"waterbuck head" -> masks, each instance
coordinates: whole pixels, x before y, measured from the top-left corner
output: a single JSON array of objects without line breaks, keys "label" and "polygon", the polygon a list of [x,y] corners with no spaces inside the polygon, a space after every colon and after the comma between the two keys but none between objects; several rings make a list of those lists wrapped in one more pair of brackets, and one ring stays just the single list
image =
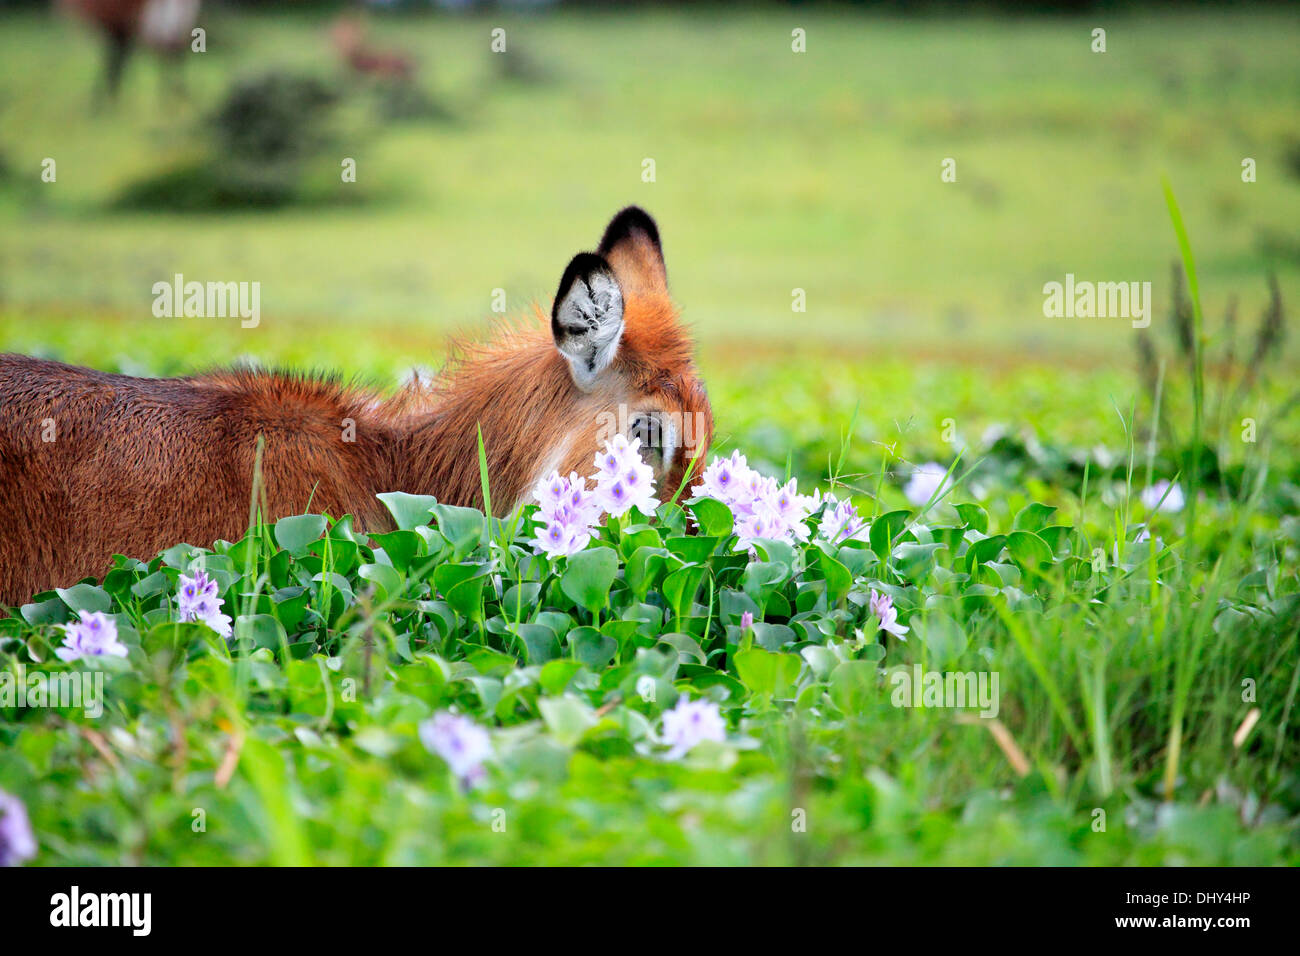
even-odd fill
[{"label": "waterbuck head", "polygon": [[669,294],[661,240],[654,220],[640,207],[628,207],[616,215],[607,227],[596,251],[576,254],[564,271],[551,310],[551,333],[569,373],[572,421],[551,457],[561,472],[589,473],[597,451],[616,433],[639,439],[643,456],[654,469],[662,500],[676,493],[694,459],[702,460],[712,436],[712,414],[705,388],[694,367],[691,343]]},{"label": "waterbuck head", "polygon": [[661,241],[655,221],[642,209],[630,206],[613,217],[595,251],[576,254],[564,269],[548,319],[539,308],[536,325],[516,326],[486,345],[467,345],[440,384],[430,429],[418,429],[409,450],[412,466],[406,490],[431,492],[447,502],[482,505],[479,470],[473,444],[476,429],[483,433],[494,510],[500,512],[527,501],[538,481],[555,470],[587,476],[594,472],[596,455],[616,433],[639,439],[642,456],[654,469],[660,500],[669,500],[684,482],[694,461],[698,475],[713,434],[712,411],[693,361],[693,347],[669,294]]}]

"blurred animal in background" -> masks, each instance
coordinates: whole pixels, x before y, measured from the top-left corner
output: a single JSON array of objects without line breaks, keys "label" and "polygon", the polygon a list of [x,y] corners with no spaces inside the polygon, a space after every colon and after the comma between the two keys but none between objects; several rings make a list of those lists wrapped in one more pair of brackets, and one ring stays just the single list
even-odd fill
[{"label": "blurred animal in background", "polygon": [[331,38],[340,56],[352,72],[361,76],[394,83],[409,83],[416,71],[416,63],[414,59],[402,51],[377,47],[370,44],[367,37],[368,30],[364,20],[354,15],[343,15],[334,22],[330,30]]},{"label": "blurred animal in background", "polygon": [[106,42],[104,68],[97,91],[99,96],[111,100],[116,98],[127,62],[137,42],[158,54],[170,67],[175,88],[180,88],[179,67],[181,56],[190,45],[193,30],[198,21],[201,0],[57,0],[58,5],[98,30]]}]

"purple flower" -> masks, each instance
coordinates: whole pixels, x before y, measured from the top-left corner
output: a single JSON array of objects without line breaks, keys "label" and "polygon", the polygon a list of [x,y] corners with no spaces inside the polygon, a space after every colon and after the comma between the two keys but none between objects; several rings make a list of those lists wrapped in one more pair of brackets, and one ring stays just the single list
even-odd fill
[{"label": "purple flower", "polygon": [[827,494],[824,499],[818,498],[817,504],[825,503],[826,507],[819,526],[819,535],[833,544],[841,544],[851,539],[866,539],[869,529],[849,500],[840,501],[834,494]]},{"label": "purple flower", "polygon": [[442,758],[461,782],[468,787],[482,780],[487,774],[482,764],[493,756],[493,750],[488,732],[468,718],[447,711],[443,711],[420,723],[418,730],[419,738],[426,749]]},{"label": "purple flower", "polygon": [[605,513],[620,516],[637,506],[647,515],[654,513],[657,507],[653,469],[642,458],[639,452],[640,439],[629,440],[619,433],[605,443],[604,450],[595,456],[596,474],[592,476],[596,487],[588,490],[587,480],[572,472],[566,480],[554,471],[540,481],[532,494],[539,504],[538,525],[534,540],[535,550],[552,558],[572,555],[586,547]]},{"label": "purple flower", "polygon": [[797,493],[797,480],[792,479],[783,486],[749,466],[744,456],[735,450],[729,458],[716,458],[705,470],[701,480],[693,489],[694,496],[713,498],[727,505],[733,516],[739,549],[752,549],[754,541],[760,537],[794,543],[808,540],[809,531],[805,521],[815,502],[814,498]]},{"label": "purple flower", "polygon": [[672,747],[667,755],[668,759],[678,759],[704,740],[725,741],[726,729],[717,704],[705,699],[691,701],[683,694],[678,700],[675,708],[663,713],[663,741]]},{"label": "purple flower", "polygon": [[948,470],[936,463],[930,462],[916,468],[903,490],[908,501],[915,506],[925,506],[945,485]]},{"label": "purple flower", "polygon": [[198,570],[192,578],[181,574],[177,593],[178,605],[181,611],[185,612],[194,608],[206,600],[216,600],[218,593],[218,587],[217,582],[209,577],[204,570]]},{"label": "purple flower", "polygon": [[18,798],[0,790],[0,867],[16,866],[36,855],[37,845],[25,807]]},{"label": "purple flower", "polygon": [[625,435],[618,433],[605,443],[605,448],[594,457],[597,473],[594,477],[598,482],[602,477],[613,478],[624,472],[631,460],[642,461],[639,452],[640,438],[634,438],[630,443]]},{"label": "purple flower", "polygon": [[201,569],[192,576],[180,575],[177,596],[180,622],[200,622],[223,637],[230,637],[232,633],[232,619],[221,612],[224,602],[218,595],[218,584]]},{"label": "purple flower", "polygon": [[562,478],[556,471],[538,483],[533,493],[539,504],[539,522],[534,541],[537,552],[546,554],[552,558],[571,555],[583,549],[591,539],[594,528],[600,517],[600,508],[594,494],[586,488],[586,480],[573,473],[567,478]]},{"label": "purple flower", "polygon": [[636,507],[649,516],[654,513],[659,503],[655,495],[653,468],[644,462],[639,452],[640,438],[635,438],[630,442],[621,433],[606,443],[605,450],[596,456],[595,494],[600,506],[616,518]]},{"label": "purple flower", "polygon": [[1180,485],[1171,483],[1165,480],[1160,480],[1153,485],[1143,490],[1140,497],[1142,504],[1149,510],[1174,513],[1181,511],[1185,505],[1185,497]]},{"label": "purple flower", "polygon": [[716,458],[705,470],[702,476],[701,483],[694,488],[694,495],[713,498],[725,504],[732,505],[736,499],[736,494],[750,471],[745,458],[737,449],[729,458]]},{"label": "purple flower", "polygon": [[752,612],[748,611],[742,612],[740,625],[742,632],[746,631],[752,628],[754,623],[754,616]]},{"label": "purple flower", "polygon": [[115,620],[100,612],[89,612],[82,609],[79,621],[59,625],[65,633],[64,644],[55,650],[56,656],[65,661],[70,661],[87,657],[104,656],[127,657],[128,649],[119,641]]},{"label": "purple flower", "polygon": [[761,500],[754,503],[747,513],[743,512],[739,515],[734,530],[738,537],[737,548],[752,549],[758,539],[778,539],[786,537],[786,531],[780,518],[767,502]]},{"label": "purple flower", "polygon": [[537,501],[542,512],[549,514],[562,505],[567,503],[570,487],[569,481],[559,475],[558,470],[552,472],[550,476],[542,479],[533,490],[533,496]]},{"label": "purple flower", "polygon": [[556,512],[537,530],[534,543],[538,553],[544,553],[553,558],[572,555],[584,549],[592,536],[591,528],[586,522],[576,518],[571,510],[566,508]]},{"label": "purple flower", "polygon": [[896,636],[901,640],[906,641],[905,635],[911,630],[897,622],[897,611],[893,606],[892,597],[887,594],[881,594],[872,588],[869,601],[871,613],[879,619],[879,629],[884,630]]}]

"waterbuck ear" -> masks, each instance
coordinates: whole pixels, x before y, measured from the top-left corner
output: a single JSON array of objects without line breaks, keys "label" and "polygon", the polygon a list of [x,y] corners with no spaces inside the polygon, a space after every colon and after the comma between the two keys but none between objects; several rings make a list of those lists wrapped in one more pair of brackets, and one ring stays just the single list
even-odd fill
[{"label": "waterbuck ear", "polygon": [[561,279],[552,310],[552,328],[555,344],[569,364],[575,384],[583,391],[591,390],[600,374],[613,360],[623,333],[623,293],[611,265],[600,254],[580,253],[571,260]]},{"label": "waterbuck ear", "polygon": [[623,287],[630,292],[667,294],[667,278],[659,232],[654,220],[641,207],[629,206],[618,213],[607,226],[598,251],[610,264]]}]

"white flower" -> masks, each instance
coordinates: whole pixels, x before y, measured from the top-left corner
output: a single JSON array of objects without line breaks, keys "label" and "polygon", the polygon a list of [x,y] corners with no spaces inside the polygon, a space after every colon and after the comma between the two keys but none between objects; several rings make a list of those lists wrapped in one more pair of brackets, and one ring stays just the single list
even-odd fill
[{"label": "white flower", "polygon": [[1184,494],[1179,484],[1172,484],[1165,480],[1161,480],[1141,492],[1140,499],[1144,507],[1151,511],[1157,509],[1162,512],[1176,513],[1182,510],[1185,504]]},{"label": "white flower", "polygon": [[721,742],[725,740],[726,728],[718,707],[714,702],[703,699],[692,701],[683,694],[678,700],[675,708],[663,714],[663,740],[672,748],[666,756],[670,759],[677,759],[705,740]]},{"label": "white flower", "polygon": [[945,484],[947,470],[937,463],[929,462],[916,468],[904,489],[904,495],[913,506],[922,506],[928,503],[940,490]]},{"label": "white flower", "polygon": [[425,748],[442,758],[457,777],[466,785],[476,782],[486,774],[482,764],[493,756],[493,750],[488,732],[468,718],[447,711],[443,711],[420,723],[417,734]]}]

